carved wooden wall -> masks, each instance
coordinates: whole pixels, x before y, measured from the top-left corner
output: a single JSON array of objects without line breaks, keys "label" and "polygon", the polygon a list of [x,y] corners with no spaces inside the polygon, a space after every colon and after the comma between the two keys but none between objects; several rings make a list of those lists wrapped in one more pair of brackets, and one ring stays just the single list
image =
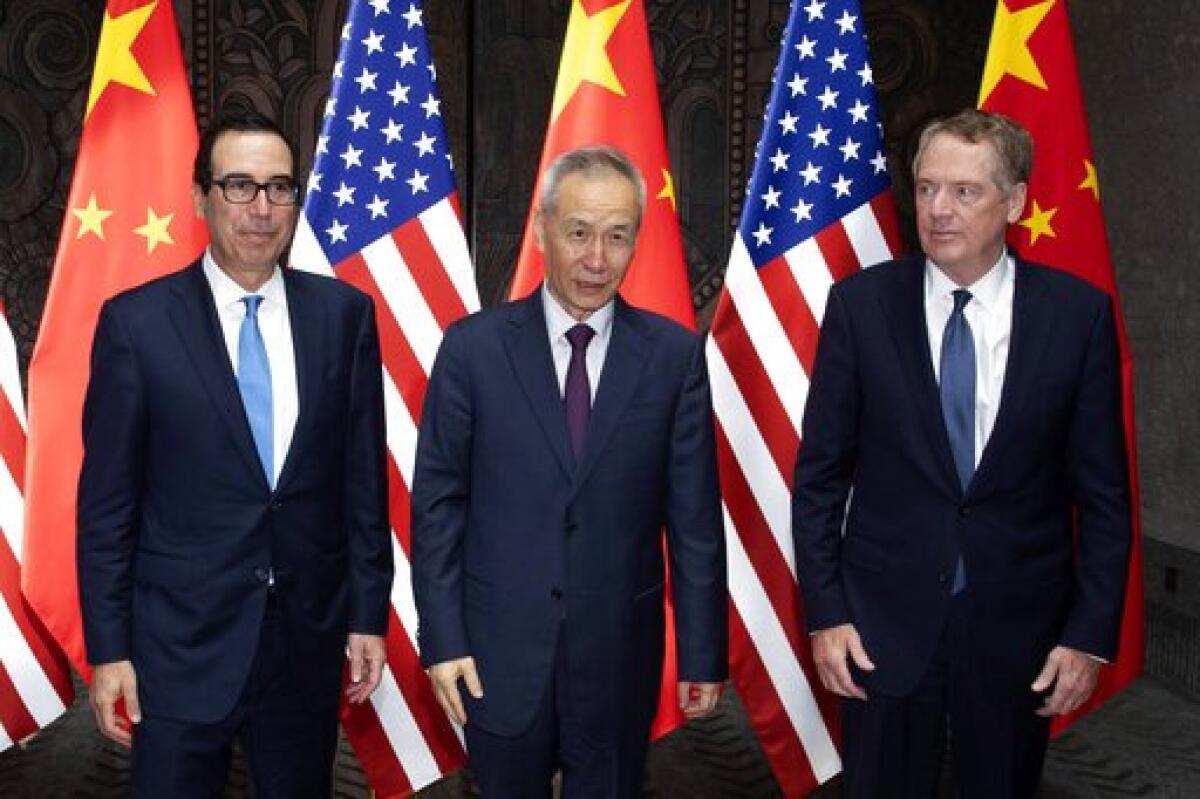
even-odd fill
[{"label": "carved wooden wall", "polygon": [[[505,296],[535,179],[569,5],[568,0],[428,0],[425,17],[438,67],[443,106],[484,303],[494,303]],[[693,294],[703,324],[711,315],[741,204],[788,5],[782,0],[647,0],[647,10]],[[39,320],[78,141],[82,104],[87,91],[103,7],[101,0],[0,0],[0,289],[24,358],[28,357]],[[244,103],[276,115],[308,154],[318,130],[347,0],[177,0],[175,4],[201,125],[222,102]],[[888,151],[902,212],[908,211],[906,166],[914,130],[928,117],[972,102],[993,7],[990,1],[932,0],[866,0],[864,7],[888,136]]]},{"label": "carved wooden wall", "polygon": [[[1195,230],[1188,205],[1174,202],[1160,187],[1196,171],[1196,156],[1176,140],[1186,140],[1196,40],[1176,31],[1194,30],[1195,4],[1125,4],[1071,2],[1099,162],[1116,178],[1106,199],[1118,272],[1144,396],[1174,398],[1179,410],[1165,413],[1151,402],[1140,402],[1144,475],[1148,476],[1147,532],[1187,527],[1176,538],[1193,542],[1192,551],[1147,549],[1150,567],[1200,576],[1200,539],[1177,499],[1194,495],[1196,420],[1192,386],[1177,364],[1196,363],[1195,307],[1181,300],[1197,285],[1191,267]],[[490,305],[505,297],[532,193],[570,0],[425,0],[425,11],[482,299]],[[741,206],[789,4],[786,0],[645,0],[693,296],[703,326],[711,317]],[[104,0],[0,0],[0,294],[26,364],[36,334],[72,174]],[[244,103],[274,114],[308,154],[318,131],[347,0],[174,0],[201,124],[224,102]],[[863,0],[864,13],[884,118],[888,156],[906,237],[913,243],[909,169],[916,132],[928,118],[974,103],[995,0]],[[652,754],[652,772],[678,785],[689,779],[667,763],[671,747],[688,745],[675,735]],[[1181,99],[1160,104],[1141,82],[1144,77],[1179,90]],[[1165,108],[1172,123],[1156,133],[1147,123]],[[1181,333],[1162,320],[1164,304],[1173,308]],[[1176,636],[1183,652],[1195,650],[1194,633]],[[1176,160],[1155,160],[1152,151],[1172,151]],[[1122,88],[1107,99],[1095,87]],[[707,735],[704,725],[692,725],[687,734]],[[1150,637],[1152,657],[1161,631]],[[1200,686],[1200,670],[1188,671]]]}]

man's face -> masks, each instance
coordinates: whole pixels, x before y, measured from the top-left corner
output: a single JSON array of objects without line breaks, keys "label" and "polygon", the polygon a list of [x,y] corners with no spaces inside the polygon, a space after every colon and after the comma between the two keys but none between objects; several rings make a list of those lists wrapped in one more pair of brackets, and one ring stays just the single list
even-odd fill
[{"label": "man's face", "polygon": [[582,321],[611,300],[622,282],[634,253],[639,215],[637,189],[625,177],[608,170],[572,173],[561,180],[554,213],[539,212],[535,219],[534,229],[536,242],[543,254],[547,284],[551,293],[573,318]]},{"label": "man's face", "polygon": [[[253,289],[268,279],[292,233],[296,217],[296,205],[273,205],[268,202],[265,191],[259,191],[249,203],[232,203],[225,199],[221,187],[214,182],[206,193],[199,185],[193,185],[193,200],[196,213],[205,219],[209,230],[211,252],[217,265],[244,288]],[[274,133],[257,131],[229,131],[220,135],[214,144],[211,163],[213,180],[222,181],[232,178],[245,178],[260,184],[282,179],[294,180],[292,159],[286,143]]]},{"label": "man's face", "polygon": [[925,254],[953,279],[963,285],[972,283],[987,272],[998,260],[1002,251],[1008,225],[1017,221],[1025,203],[1026,185],[1018,183],[1006,192],[998,186],[999,164],[993,144],[987,140],[973,144],[942,132],[932,138],[916,167],[915,193],[918,234]]}]

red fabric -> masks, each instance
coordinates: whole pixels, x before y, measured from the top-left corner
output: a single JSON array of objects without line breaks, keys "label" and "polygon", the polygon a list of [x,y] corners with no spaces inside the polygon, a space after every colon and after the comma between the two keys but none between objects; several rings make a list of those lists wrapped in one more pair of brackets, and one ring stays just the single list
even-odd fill
[{"label": "red fabric", "polygon": [[1141,573],[1141,544],[1134,422],[1132,363],[1125,328],[1117,300],[1114,273],[1098,191],[1085,184],[1087,165],[1094,163],[1067,11],[1062,0],[998,0],[997,19],[1022,12],[1043,16],[1024,42],[1018,26],[1007,26],[1011,36],[1001,42],[998,34],[1005,26],[994,27],[988,58],[996,57],[1002,48],[1028,48],[1045,88],[1006,72],[980,102],[981,108],[1015,118],[1031,132],[1035,142],[1034,168],[1022,222],[1033,214],[1035,201],[1043,214],[1054,212],[1048,223],[1054,234],[1035,232],[1018,223],[1010,232],[1009,243],[1025,258],[1059,268],[1082,277],[1111,294],[1116,308],[1121,352],[1125,424],[1134,517],[1132,546],[1119,650],[1115,662],[1102,670],[1100,683],[1091,700],[1073,715],[1055,720],[1054,732],[1061,732],[1142,674],[1144,651],[1143,592]]},{"label": "red fabric", "polygon": [[[85,117],[79,150],[44,313],[29,373],[30,428],[27,467],[26,556],[22,580],[27,597],[78,669],[87,675],[75,570],[75,498],[82,456],[81,419],[93,332],[101,303],[117,292],[186,265],[201,254],[208,238],[204,226],[192,211],[191,168],[197,145],[196,127],[172,4],[163,0],[148,3],[110,0],[102,26],[97,65],[135,62],[153,93],[113,80],[105,84]],[[108,214],[99,225],[103,236],[88,231],[76,211],[88,208],[92,197],[96,208]],[[137,234],[134,230],[166,216],[170,242]],[[148,15],[126,49],[122,32],[141,14]],[[131,74],[114,68],[109,72],[120,78]]]}]

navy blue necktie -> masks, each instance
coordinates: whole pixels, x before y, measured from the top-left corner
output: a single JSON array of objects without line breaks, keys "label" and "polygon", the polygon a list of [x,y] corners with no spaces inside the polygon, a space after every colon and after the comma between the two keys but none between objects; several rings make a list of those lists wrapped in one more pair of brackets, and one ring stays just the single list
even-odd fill
[{"label": "navy blue necktie", "polygon": [[[944,329],[940,358],[940,394],[944,420],[961,488],[965,494],[975,469],[975,422],[976,368],[974,343],[971,329],[964,314],[964,309],[972,295],[964,288],[953,291],[954,307]],[[963,560],[960,555],[951,592],[958,593],[967,585]]]},{"label": "navy blue necktie", "polygon": [[237,381],[258,455],[269,485],[274,488],[272,387],[268,356],[258,323],[257,312],[263,298],[257,295],[248,295],[242,298],[246,308],[246,314],[240,329],[238,344],[238,368]]},{"label": "navy blue necktie", "polygon": [[591,393],[586,364],[586,349],[595,332],[589,325],[580,323],[568,330],[565,335],[573,348],[565,380],[564,401],[568,426],[573,452],[578,460],[582,451],[591,405]]}]

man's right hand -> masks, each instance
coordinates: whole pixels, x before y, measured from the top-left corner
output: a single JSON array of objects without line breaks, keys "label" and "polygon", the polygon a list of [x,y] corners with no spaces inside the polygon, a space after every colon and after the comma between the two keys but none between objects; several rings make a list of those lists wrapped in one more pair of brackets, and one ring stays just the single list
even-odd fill
[{"label": "man's right hand", "polygon": [[466,657],[435,664],[428,669],[437,700],[448,715],[456,722],[461,725],[466,723],[466,715],[461,695],[458,686],[458,680],[462,680],[473,698],[480,699],[484,695],[473,658]]},{"label": "man's right hand", "polygon": [[825,688],[842,697],[865,700],[867,696],[864,690],[852,680],[847,661],[850,657],[856,666],[863,671],[873,671],[875,666],[866,653],[856,629],[852,624],[847,623],[835,627],[818,630],[812,634],[811,639],[814,660],[822,683]]},{"label": "man's right hand", "polygon": [[[95,666],[90,691],[90,702],[100,731],[107,737],[126,747],[131,747],[132,737],[130,722],[137,725],[141,720],[140,707],[138,699],[136,673],[130,660],[123,660]],[[116,708],[117,700],[124,700],[128,721],[121,717]]]}]

